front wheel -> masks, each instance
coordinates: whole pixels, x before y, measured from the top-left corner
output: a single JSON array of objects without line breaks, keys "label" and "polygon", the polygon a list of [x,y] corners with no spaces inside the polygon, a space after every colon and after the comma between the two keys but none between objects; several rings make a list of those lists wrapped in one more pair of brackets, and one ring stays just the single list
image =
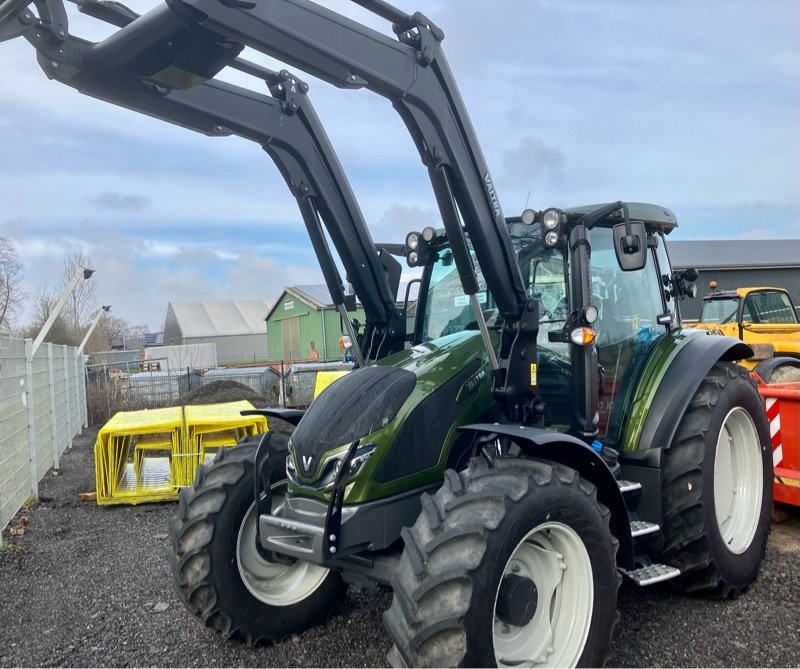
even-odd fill
[{"label": "front wheel", "polygon": [[[256,549],[257,510],[253,499],[255,443],[245,443],[232,448],[221,449],[211,466],[200,465],[194,486],[181,492],[178,517],[170,522],[171,551],[169,555],[178,594],[188,609],[208,626],[224,635],[252,644],[264,641],[276,642],[310,627],[324,618],[342,598],[345,588],[340,575],[320,566],[300,560],[268,561]],[[285,484],[282,470],[273,481],[273,510],[283,503]],[[272,452],[285,450],[285,435],[273,435]]]},{"label": "front wheel", "polygon": [[395,644],[388,657],[393,663],[411,666],[600,666],[605,662],[616,617],[616,604],[619,581],[615,559],[618,544],[609,531],[609,510],[597,502],[595,488],[573,470],[555,464],[523,459],[497,459],[492,466],[477,457],[463,473],[448,470],[443,487],[433,496],[423,495],[423,511],[411,530],[404,530],[405,550],[393,582],[394,598],[383,620]]},{"label": "front wheel", "polygon": [[664,452],[662,493],[664,549],[661,560],[680,569],[683,575],[675,583],[686,591],[721,597],[735,597],[755,579],[765,551],[769,528],[772,497],[772,467],[769,429],[763,404],[745,369],[732,363],[719,362],[710,371],[693,397],[681,421],[671,446]]}]

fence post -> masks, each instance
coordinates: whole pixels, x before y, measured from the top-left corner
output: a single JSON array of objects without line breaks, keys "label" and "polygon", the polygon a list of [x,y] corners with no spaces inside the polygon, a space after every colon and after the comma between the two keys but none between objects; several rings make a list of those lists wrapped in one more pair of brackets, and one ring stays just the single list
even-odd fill
[{"label": "fence post", "polygon": [[284,362],[285,361],[281,360],[280,367],[280,402],[283,407],[286,407],[286,390],[285,381]]},{"label": "fence post", "polygon": [[78,358],[81,356],[73,356],[74,362],[74,373],[77,402],[77,416],[78,422],[76,432],[81,433],[84,426],[84,417],[85,399],[82,403],[83,396],[81,390],[81,378],[79,375],[79,367]]},{"label": "fence post", "polygon": [[68,354],[67,346],[62,344],[62,349],[64,369],[65,390],[66,400],[66,415],[68,439],[67,448],[71,448],[74,432],[72,426],[72,411],[70,398],[71,398],[69,373]]},{"label": "fence post", "polygon": [[50,414],[51,418],[50,425],[53,453],[54,470],[59,470],[59,456],[58,433],[56,425],[57,416],[56,415],[55,390],[55,380],[53,354],[53,347],[52,343],[47,343],[46,346],[48,362],[48,383],[50,399]]},{"label": "fence post", "polygon": [[88,399],[88,357],[82,359],[83,364],[82,375],[82,381],[81,381],[83,389],[84,405],[84,428],[89,428]]},{"label": "fence post", "polygon": [[27,409],[28,427],[28,437],[29,455],[31,475],[31,494],[38,499],[38,482],[36,452],[36,441],[34,401],[33,392],[33,356],[32,339],[29,338],[25,340],[25,367],[26,371],[25,392]]}]

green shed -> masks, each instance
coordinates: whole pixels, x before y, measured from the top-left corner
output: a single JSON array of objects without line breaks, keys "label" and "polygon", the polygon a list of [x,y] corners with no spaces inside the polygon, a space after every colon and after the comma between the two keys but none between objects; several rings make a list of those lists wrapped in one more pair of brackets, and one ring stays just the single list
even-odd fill
[{"label": "green shed", "polygon": [[[333,304],[326,285],[303,285],[286,287],[265,318],[266,324],[268,359],[272,361],[306,361],[316,359],[311,350],[316,350],[319,361],[334,361],[340,359],[339,340],[343,333],[340,315]],[[357,319],[362,325],[365,321],[364,309],[359,305],[355,311],[348,312],[351,318]]]}]

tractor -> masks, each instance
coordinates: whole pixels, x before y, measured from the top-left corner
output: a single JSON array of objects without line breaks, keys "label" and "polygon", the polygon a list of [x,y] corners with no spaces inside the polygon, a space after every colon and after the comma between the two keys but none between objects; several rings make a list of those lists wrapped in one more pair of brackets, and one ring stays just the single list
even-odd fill
[{"label": "tractor", "polygon": [[[23,36],[34,46],[46,75],[92,96],[213,136],[239,135],[260,144],[277,164],[298,204],[328,287],[346,324],[348,299],[329,240],[368,316],[363,334],[351,333],[358,368],[323,391],[307,410],[257,409],[294,425],[290,436],[271,432],[221,453],[180,496],[179,511],[170,524],[170,560],[178,592],[190,611],[213,630],[249,643],[280,641],[326,619],[350,585],[391,588],[394,599],[384,616],[393,666],[600,666],[609,654],[620,582],[625,577],[641,587],[668,580],[684,591],[722,598],[738,596],[757,577],[769,530],[772,474],[770,436],[763,405],[747,371],[733,362],[753,355],[741,340],[681,327],[679,301],[691,291],[691,272],[671,270],[666,240],[678,221],[662,206],[621,201],[582,207],[550,207],[507,218],[443,51],[444,31],[421,13],[408,14],[381,0],[353,0],[392,24],[392,37],[307,0],[170,0],[141,16],[112,0],[76,0],[80,11],[117,26],[118,31],[96,44],[70,35],[62,0],[10,0],[0,1],[0,40]],[[308,97],[308,85],[287,70],[275,73],[240,57],[247,46],[343,89],[366,89],[388,99],[401,117],[428,171],[443,226],[410,232],[402,244],[375,245]],[[413,331],[406,332],[404,311],[394,304],[401,268],[396,256],[423,270]],[[269,96],[215,79],[228,66],[266,83]]]}]

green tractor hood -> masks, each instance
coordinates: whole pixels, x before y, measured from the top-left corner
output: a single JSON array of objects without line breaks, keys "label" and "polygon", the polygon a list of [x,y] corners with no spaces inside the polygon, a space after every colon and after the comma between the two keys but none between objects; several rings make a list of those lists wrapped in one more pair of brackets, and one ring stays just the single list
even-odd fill
[{"label": "green tractor hood", "polygon": [[376,365],[360,369],[336,381],[315,400],[298,425],[290,440],[287,467],[291,493],[327,500],[334,481],[352,443],[360,439],[358,449],[352,461],[345,503],[363,503],[441,481],[445,467],[456,465],[465,455],[468,437],[459,438],[459,427],[483,417],[493,404],[491,392],[492,377],[490,363],[478,332],[466,331],[440,338],[387,357]]}]

